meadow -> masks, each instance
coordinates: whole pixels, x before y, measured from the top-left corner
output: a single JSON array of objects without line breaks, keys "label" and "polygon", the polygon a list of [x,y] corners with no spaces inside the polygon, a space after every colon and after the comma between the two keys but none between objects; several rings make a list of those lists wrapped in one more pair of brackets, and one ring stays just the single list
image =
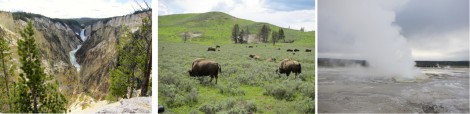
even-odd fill
[{"label": "meadow", "polygon": [[[166,107],[166,113],[238,113],[242,114],[249,113],[314,113],[315,95],[315,73],[314,52],[304,52],[308,48],[314,50],[314,45],[304,45],[284,43],[279,43],[274,46],[271,44],[226,44],[220,45],[219,51],[207,51],[207,47],[215,47],[215,44],[195,43],[160,42],[158,45],[158,105]],[[219,74],[218,82],[216,85],[214,80],[209,82],[210,77],[190,77],[187,71],[191,68],[192,61],[197,58],[204,58],[218,62],[221,65],[222,73]],[[274,71],[280,66],[280,61],[285,58],[289,58],[300,62],[302,66],[302,73],[296,77],[293,73],[288,77],[284,74],[279,75]],[[251,54],[259,55],[262,59],[256,61],[248,57]],[[300,49],[300,52],[295,52],[295,55],[290,52],[286,52],[286,49]],[[276,58],[278,61],[272,62],[265,61],[269,58]],[[255,48],[246,48],[250,45]],[[281,50],[276,49],[281,48]]]}]

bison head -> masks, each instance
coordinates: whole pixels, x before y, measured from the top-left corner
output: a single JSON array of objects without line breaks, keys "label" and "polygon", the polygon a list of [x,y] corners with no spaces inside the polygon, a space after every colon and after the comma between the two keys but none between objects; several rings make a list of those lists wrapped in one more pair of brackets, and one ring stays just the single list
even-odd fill
[{"label": "bison head", "polygon": [[192,70],[188,70],[188,72],[190,76],[194,76],[194,72],[193,74]]}]

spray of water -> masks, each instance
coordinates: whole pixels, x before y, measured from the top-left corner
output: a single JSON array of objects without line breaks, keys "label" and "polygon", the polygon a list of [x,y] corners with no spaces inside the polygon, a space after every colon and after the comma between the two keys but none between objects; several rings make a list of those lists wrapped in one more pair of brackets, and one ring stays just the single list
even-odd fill
[{"label": "spray of water", "polygon": [[414,68],[415,63],[411,54],[411,49],[408,45],[405,37],[400,34],[400,27],[394,24],[396,11],[408,1],[404,0],[390,0],[386,1],[380,0],[356,0],[352,1],[346,0],[321,0],[319,3],[319,18],[318,23],[326,26],[319,26],[319,35],[326,37],[330,36],[337,37],[345,37],[353,39],[352,42],[352,47],[348,47],[354,52],[359,54],[361,58],[366,60],[369,64],[371,70],[381,76],[386,76],[391,77],[397,81],[414,81],[425,78],[415,66]]}]

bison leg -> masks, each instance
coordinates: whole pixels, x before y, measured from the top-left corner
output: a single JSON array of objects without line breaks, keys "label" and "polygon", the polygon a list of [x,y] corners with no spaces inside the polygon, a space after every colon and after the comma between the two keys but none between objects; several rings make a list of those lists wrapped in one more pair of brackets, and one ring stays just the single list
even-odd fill
[{"label": "bison leg", "polygon": [[218,76],[216,74],[215,78],[216,80],[215,84],[217,84]]},{"label": "bison leg", "polygon": [[213,76],[209,76],[211,77],[210,82],[211,83],[213,79]]}]

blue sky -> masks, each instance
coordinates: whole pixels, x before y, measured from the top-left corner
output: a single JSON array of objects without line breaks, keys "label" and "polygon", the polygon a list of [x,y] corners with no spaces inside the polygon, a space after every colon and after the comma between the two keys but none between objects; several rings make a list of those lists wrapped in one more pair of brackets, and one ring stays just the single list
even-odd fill
[{"label": "blue sky", "polygon": [[[134,0],[0,0],[0,10],[5,11],[21,11],[34,13],[43,15],[54,18],[77,18],[84,17],[101,18],[117,16],[125,15],[134,12],[133,8],[138,8],[138,7]],[[142,0],[136,0],[141,4],[143,4]],[[151,5],[152,0],[146,0]]]},{"label": "blue sky", "polygon": [[211,11],[217,11],[224,12],[236,17],[255,21],[260,22],[266,22],[280,26],[285,28],[289,27],[293,29],[299,29],[304,26],[308,31],[315,30],[315,0],[160,0],[158,3],[158,15],[164,15],[186,13],[203,13]]}]

